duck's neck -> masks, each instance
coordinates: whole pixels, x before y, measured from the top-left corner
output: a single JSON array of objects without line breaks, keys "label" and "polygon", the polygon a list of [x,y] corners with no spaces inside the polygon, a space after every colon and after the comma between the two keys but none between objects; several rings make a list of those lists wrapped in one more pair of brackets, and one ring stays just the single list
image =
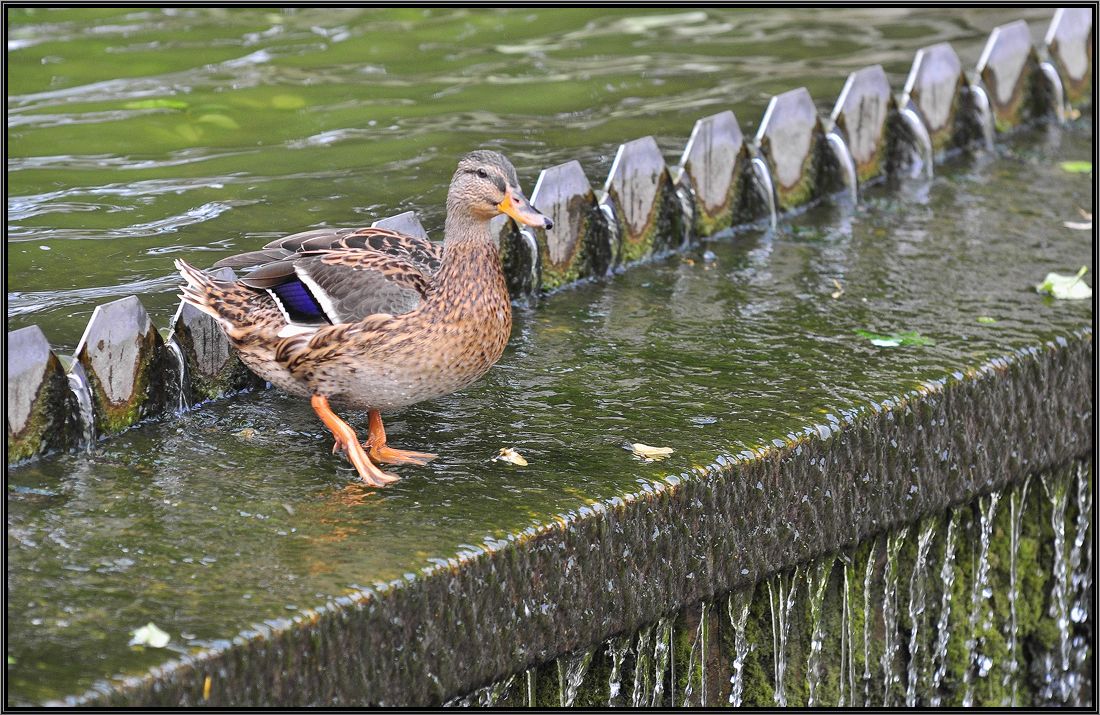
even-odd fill
[{"label": "duck's neck", "polygon": [[452,211],[446,220],[443,258],[435,282],[435,298],[444,303],[465,302],[472,293],[485,297],[502,298],[507,304],[508,296],[497,245],[490,231],[489,222],[465,215],[456,215]]}]

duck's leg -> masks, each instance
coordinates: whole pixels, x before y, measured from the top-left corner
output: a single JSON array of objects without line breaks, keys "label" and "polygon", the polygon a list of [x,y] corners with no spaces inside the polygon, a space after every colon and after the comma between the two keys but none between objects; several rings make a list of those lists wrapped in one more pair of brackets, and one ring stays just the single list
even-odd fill
[{"label": "duck's leg", "polygon": [[408,464],[423,465],[437,456],[436,454],[396,449],[387,446],[384,426],[378,410],[371,410],[369,414],[369,431],[368,438],[365,444],[369,449],[370,458],[376,462],[394,464]]},{"label": "duck's leg", "polygon": [[352,428],[331,410],[326,396],[312,395],[311,405],[326,427],[331,431],[336,442],[336,447],[344,450],[348,459],[356,469],[364,482],[372,486],[384,486],[400,479],[395,475],[387,473],[378,468],[368,457],[359,442],[356,434]]}]

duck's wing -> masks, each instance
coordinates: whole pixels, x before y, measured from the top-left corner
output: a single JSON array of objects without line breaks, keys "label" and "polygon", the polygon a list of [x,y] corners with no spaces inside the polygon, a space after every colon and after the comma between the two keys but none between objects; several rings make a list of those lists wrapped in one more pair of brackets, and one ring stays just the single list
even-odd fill
[{"label": "duck's wing", "polygon": [[438,271],[442,258],[442,243],[411,236],[387,229],[369,227],[361,228],[316,229],[287,236],[268,243],[260,250],[228,257],[215,263],[214,267],[248,268],[290,257],[296,253],[320,250],[352,249],[369,250],[402,259],[416,267],[423,275],[432,276]]},{"label": "duck's wing", "polygon": [[275,301],[293,331],[313,329],[328,323],[337,324],[357,322],[370,315],[387,313],[395,316],[415,309],[427,295],[431,285],[431,278],[405,258],[365,248],[338,248],[315,250],[298,250],[278,260],[268,262],[240,279],[240,283],[252,289],[267,291]]}]

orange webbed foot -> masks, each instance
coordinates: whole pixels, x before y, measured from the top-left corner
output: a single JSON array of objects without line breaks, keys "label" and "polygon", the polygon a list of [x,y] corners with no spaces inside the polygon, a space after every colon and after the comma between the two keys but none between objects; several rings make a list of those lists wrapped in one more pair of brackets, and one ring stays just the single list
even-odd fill
[{"label": "orange webbed foot", "polygon": [[398,476],[381,470],[372,462],[360,443],[353,429],[329,408],[327,397],[315,395],[311,399],[312,406],[325,425],[333,433],[334,441],[333,454],[342,449],[365,483],[371,486],[383,486],[399,480]]},{"label": "orange webbed foot", "polygon": [[388,447],[384,428],[380,414],[377,410],[371,410],[369,414],[369,431],[368,438],[363,446],[368,448],[370,458],[376,463],[424,465],[438,456],[431,453],[403,450]]}]

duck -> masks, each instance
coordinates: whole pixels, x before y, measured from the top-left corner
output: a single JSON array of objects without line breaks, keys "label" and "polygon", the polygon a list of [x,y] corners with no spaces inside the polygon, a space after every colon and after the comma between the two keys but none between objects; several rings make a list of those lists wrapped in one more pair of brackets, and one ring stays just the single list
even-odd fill
[{"label": "duck", "polygon": [[[550,229],[553,221],[534,208],[521,190],[515,168],[501,153],[480,148],[461,157],[447,192],[444,238],[441,243],[377,227],[310,230],[273,241],[261,249],[220,260],[212,267],[251,268],[250,272],[234,281],[221,280],[179,259],[174,263],[184,281],[179,298],[215,319],[245,365],[261,378],[288,393],[310,399],[312,409],[334,438],[333,453],[342,452],[366,485],[379,488],[400,479],[378,464],[425,464],[438,455],[389,447],[381,414],[453,393],[480,379],[501,356],[511,333],[511,303],[490,221],[502,213],[522,225]],[[368,436],[362,444],[355,431],[333,408],[368,411]]]}]

